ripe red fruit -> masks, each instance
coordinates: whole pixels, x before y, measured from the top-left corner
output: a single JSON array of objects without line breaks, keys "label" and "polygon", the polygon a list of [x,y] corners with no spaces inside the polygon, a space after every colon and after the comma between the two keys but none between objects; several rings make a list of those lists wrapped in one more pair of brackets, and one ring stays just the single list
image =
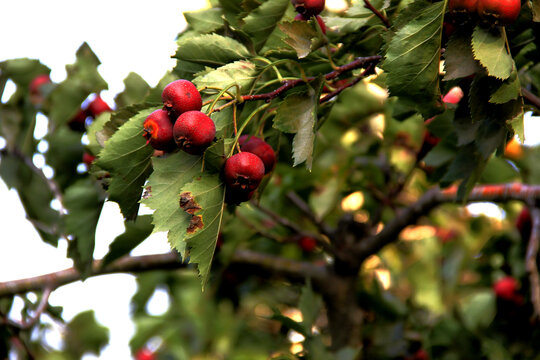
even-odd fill
[{"label": "ripe red fruit", "polygon": [[84,132],[86,129],[86,119],[88,115],[86,111],[82,109],[79,109],[75,116],[68,121],[68,125],[71,129],[75,131]]},{"label": "ripe red fruit", "polygon": [[[452,15],[467,14],[469,15],[477,13],[478,0],[449,0],[448,7],[449,11]],[[494,0],[497,1],[499,0]]]},{"label": "ripe red fruit", "polygon": [[188,111],[183,113],[179,116],[174,124],[173,131],[174,140],[179,147],[186,152],[193,155],[202,154],[207,147],[211,144],[214,139],[216,131],[215,125],[211,118],[199,111]]},{"label": "ripe red fruit", "polygon": [[263,161],[256,155],[249,152],[242,152],[234,155],[227,159],[224,166],[224,179],[230,190],[237,191],[243,190],[247,196],[258,187],[264,175],[265,170]]},{"label": "ripe red fruit", "polygon": [[147,140],[147,144],[150,144],[154,149],[159,150],[169,151],[175,148],[176,144],[173,138],[173,126],[169,119],[167,111],[159,109],[153,112],[146,118],[143,124],[144,131],[143,135]]},{"label": "ripe red fruit", "polygon": [[51,83],[51,80],[48,74],[42,74],[37,76],[30,82],[29,87],[29,91],[31,95],[37,96],[41,95],[40,89],[44,84]]},{"label": "ripe red fruit", "polygon": [[299,239],[298,243],[301,249],[306,252],[312,252],[315,248],[317,244],[316,240],[312,237],[306,236],[304,236]]},{"label": "ripe red fruit", "polygon": [[155,360],[156,358],[153,352],[148,349],[143,348],[143,349],[138,350],[135,355],[135,360]]},{"label": "ripe red fruit", "polygon": [[242,135],[239,139],[239,143],[241,151],[246,152],[252,153],[258,156],[263,161],[265,168],[265,175],[272,171],[274,167],[276,162],[276,158],[275,153],[271,146],[263,140],[257,137],[248,135]]},{"label": "ripe red fruit", "polygon": [[108,112],[112,111],[112,110],[106,102],[98,95],[97,95],[93,101],[89,103],[89,104],[86,110],[89,115],[95,118],[99,115],[104,112]]},{"label": "ripe red fruit", "polygon": [[94,161],[96,157],[95,156],[90,154],[86,152],[84,152],[82,157],[83,163],[85,163],[88,167],[91,166],[92,162]]},{"label": "ripe red fruit", "polygon": [[297,12],[309,18],[311,16],[320,14],[324,10],[325,6],[325,0],[292,0],[293,4]]},{"label": "ripe red fruit", "polygon": [[169,83],[164,89],[162,93],[162,100],[166,109],[171,115],[173,119],[185,112],[190,111],[200,111],[202,107],[202,98],[195,85],[191,81],[181,79]]},{"label": "ripe red fruit", "polygon": [[518,216],[517,220],[516,221],[516,227],[520,233],[522,240],[527,241],[529,240],[531,232],[532,226],[532,218],[529,209],[526,207],[524,207]]},{"label": "ripe red fruit", "polygon": [[442,99],[444,103],[457,104],[458,104],[461,99],[463,98],[464,94],[463,90],[459,87],[457,86],[450,89],[447,94],[444,95]]},{"label": "ripe red fruit", "polygon": [[[318,15],[317,14],[316,19],[320,27],[323,34],[326,34],[326,26],[323,19]],[[307,21],[311,18],[305,16],[302,14],[297,14],[294,19],[295,20],[303,21]]]},{"label": "ripe red fruit", "polygon": [[497,281],[493,286],[494,291],[496,296],[502,299],[512,301],[516,299],[517,294],[516,294],[518,287],[518,283],[516,279],[510,276],[505,276]]},{"label": "ripe red fruit", "polygon": [[521,0],[478,0],[477,12],[480,17],[486,21],[497,25],[504,26],[508,25],[515,21],[518,17],[521,9]]}]

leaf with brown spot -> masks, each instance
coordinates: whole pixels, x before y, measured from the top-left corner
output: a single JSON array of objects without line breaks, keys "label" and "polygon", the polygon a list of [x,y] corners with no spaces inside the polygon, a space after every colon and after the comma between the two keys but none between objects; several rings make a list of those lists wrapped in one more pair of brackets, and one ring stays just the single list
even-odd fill
[{"label": "leaf with brown spot", "polygon": [[191,215],[195,214],[195,212],[196,212],[201,209],[201,208],[198,203],[194,200],[193,195],[189,192],[185,192],[181,194],[180,195],[180,207],[186,212]]},{"label": "leaf with brown spot", "polygon": [[187,233],[190,234],[194,233],[198,230],[203,228],[204,226],[204,224],[202,220],[202,217],[198,215],[193,215],[190,221],[189,225],[187,229]]}]

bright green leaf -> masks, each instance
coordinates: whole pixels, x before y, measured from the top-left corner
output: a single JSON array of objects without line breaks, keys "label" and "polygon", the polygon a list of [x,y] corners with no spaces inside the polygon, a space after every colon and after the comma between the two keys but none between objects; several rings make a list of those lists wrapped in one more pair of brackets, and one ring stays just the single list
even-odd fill
[{"label": "bright green leaf", "polygon": [[514,63],[512,58],[508,52],[506,47],[505,38],[500,30],[493,32],[493,30],[477,26],[473,32],[472,41],[472,47],[474,56],[486,69],[489,75],[503,80],[509,78],[514,68]]},{"label": "bright green leaf", "polygon": [[[200,89],[207,87],[225,88],[233,84],[239,85],[243,94],[248,91],[256,77],[257,73],[256,65],[248,61],[237,61],[220,67],[212,71],[206,73],[193,79],[193,83]],[[231,93],[236,93],[236,88],[230,88]]]},{"label": "bright green leaf", "polygon": [[250,55],[246,47],[239,42],[231,38],[215,34],[210,34],[206,35],[202,35],[185,39],[180,39],[178,42],[179,47],[174,57],[181,60],[205,66],[216,67],[222,66],[234,61],[248,58]]},{"label": "bright green leaf", "polygon": [[287,35],[287,38],[283,39],[283,41],[292,47],[296,52],[299,59],[306,57],[314,48],[314,41],[318,34],[315,28],[309,22],[303,21],[294,21],[290,22],[285,22],[278,25],[280,30]]}]

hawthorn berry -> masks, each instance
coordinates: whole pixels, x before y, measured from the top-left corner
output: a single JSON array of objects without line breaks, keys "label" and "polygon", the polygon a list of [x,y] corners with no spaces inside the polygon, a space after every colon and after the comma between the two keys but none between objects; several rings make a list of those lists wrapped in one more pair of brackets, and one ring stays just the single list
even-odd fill
[{"label": "hawthorn berry", "polygon": [[258,187],[264,175],[265,169],[263,161],[256,155],[249,152],[240,152],[227,159],[224,166],[224,176],[225,182],[230,190],[237,191],[243,190],[247,196]]},{"label": "hawthorn berry", "polygon": [[469,16],[477,13],[478,0],[449,0],[448,7],[450,14],[455,15],[466,14]]},{"label": "hawthorn berry", "polygon": [[511,24],[518,18],[521,8],[521,0],[478,0],[477,12],[482,19],[490,23],[501,26],[505,26]]},{"label": "hawthorn berry", "polygon": [[314,15],[318,15],[324,10],[325,6],[325,0],[292,0],[293,4],[295,7],[295,9],[298,13],[303,15],[308,18]]},{"label": "hawthorn berry", "polygon": [[529,240],[532,228],[532,218],[529,209],[526,207],[524,207],[519,214],[515,224],[520,234],[523,241],[527,241]]},{"label": "hawthorn berry", "polygon": [[272,147],[267,143],[263,140],[257,137],[248,135],[242,135],[239,139],[239,143],[241,151],[246,152],[252,153],[258,156],[263,161],[265,168],[265,175],[272,171],[274,167],[276,162],[276,158],[275,153]]},{"label": "hawthorn berry", "polygon": [[211,118],[202,112],[193,110],[182,113],[177,119],[173,127],[173,134],[174,140],[179,148],[190,154],[195,155],[202,154],[207,147],[211,144],[214,139],[216,131],[215,125]]},{"label": "hawthorn berry", "polygon": [[497,297],[505,300],[514,301],[520,295],[517,295],[518,283],[516,279],[510,276],[505,276],[497,281],[493,286],[493,289]]},{"label": "hawthorn berry", "polygon": [[143,135],[147,140],[147,144],[150,144],[154,149],[159,150],[169,151],[175,148],[176,144],[173,138],[173,126],[169,119],[167,111],[159,109],[151,113],[145,120],[143,124],[143,128],[144,130]]},{"label": "hawthorn berry", "polygon": [[164,89],[162,93],[162,100],[166,109],[170,114],[172,119],[174,119],[180,115],[188,111],[200,111],[202,107],[202,98],[196,87],[192,82],[183,79],[179,79],[168,84]]},{"label": "hawthorn berry", "polygon": [[96,157],[93,155],[87,152],[84,152],[83,155],[82,159],[83,163],[87,165],[88,167],[92,164]]},{"label": "hawthorn berry", "polygon": [[145,348],[142,348],[137,351],[135,355],[135,360],[155,360],[156,358],[155,354],[150,350]]},{"label": "hawthorn berry", "polygon": [[[326,26],[321,16],[317,15],[315,17],[320,27],[323,34],[326,34]],[[303,21],[307,21],[311,18],[307,17],[306,17],[302,14],[297,14],[294,19],[295,20]]]},{"label": "hawthorn berry", "polygon": [[37,76],[30,82],[29,87],[29,91],[31,95],[36,96],[40,96],[41,94],[40,88],[44,85],[52,82],[48,74],[42,74]]},{"label": "hawthorn berry", "polygon": [[104,112],[109,112],[113,110],[109,107],[109,105],[99,96],[101,95],[97,95],[94,99],[94,100],[89,103],[87,108],[86,111],[89,115],[95,118],[99,115]]},{"label": "hawthorn berry", "polygon": [[71,129],[75,131],[84,132],[86,129],[86,118],[88,117],[88,113],[84,110],[83,109],[79,109],[77,113],[68,121],[68,125]]},{"label": "hawthorn berry", "polygon": [[312,252],[315,248],[317,244],[316,240],[312,237],[308,236],[303,236],[299,239],[298,243],[301,249],[305,252]]}]

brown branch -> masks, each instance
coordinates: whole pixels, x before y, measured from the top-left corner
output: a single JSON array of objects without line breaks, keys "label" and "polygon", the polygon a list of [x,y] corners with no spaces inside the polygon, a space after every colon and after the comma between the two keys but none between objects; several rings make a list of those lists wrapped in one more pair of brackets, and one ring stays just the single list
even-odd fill
[{"label": "brown branch", "polygon": [[46,287],[42,295],[42,297],[32,317],[26,321],[21,322],[17,322],[9,319],[7,317],[3,319],[3,323],[11,327],[15,328],[19,330],[27,330],[33,327],[38,321],[42,313],[44,312],[48,305],[48,301],[53,289],[50,287]]},{"label": "brown branch", "polygon": [[369,0],[364,0],[365,7],[371,11],[383,22],[387,29],[391,27],[391,25],[387,17],[385,16],[371,4]]},{"label": "brown branch", "polygon": [[334,235],[334,230],[314,213],[309,206],[296,192],[290,190],[286,195],[289,200],[300,210],[305,214],[308,218],[319,230],[323,234],[332,239]]},{"label": "brown branch", "polygon": [[[377,234],[367,238],[356,245],[355,251],[355,255],[362,261],[369,256],[376,253],[385,246],[398,240],[399,234],[408,225],[415,224],[420,217],[427,214],[435,207],[444,203],[451,203],[457,201],[457,187],[454,186],[444,190],[436,188],[427,191],[419,200],[397,213],[395,218],[391,221]],[[467,199],[468,202],[482,201],[499,202],[504,202],[512,200],[528,201],[540,198],[540,186],[513,183],[511,184],[489,185],[477,186],[472,190]]]},{"label": "brown branch", "polygon": [[[326,276],[326,267],[315,265],[310,263],[286,259],[276,256],[259,253],[247,250],[239,250],[234,253],[231,259],[231,263],[240,264],[256,265],[262,269],[290,278],[320,278]],[[163,254],[125,257],[103,268],[101,260],[95,260],[93,263],[91,276],[96,276],[115,273],[137,273],[155,270],[167,270],[185,268],[186,264],[182,263],[178,254],[174,252]],[[81,276],[75,268],[70,268],[61,271],[24,279],[5,282],[0,283],[0,298],[17,294],[49,288],[53,290],[61,286],[80,280]]]},{"label": "brown branch", "polygon": [[540,110],[540,97],[539,97],[535,95],[531,92],[525,88],[521,88],[522,94],[525,100]]},{"label": "brown branch", "polygon": [[540,277],[536,260],[538,255],[540,239],[540,209],[533,206],[530,206],[531,210],[532,226],[526,254],[526,268],[529,273],[531,292],[531,300],[534,310],[534,317],[540,319]]}]

